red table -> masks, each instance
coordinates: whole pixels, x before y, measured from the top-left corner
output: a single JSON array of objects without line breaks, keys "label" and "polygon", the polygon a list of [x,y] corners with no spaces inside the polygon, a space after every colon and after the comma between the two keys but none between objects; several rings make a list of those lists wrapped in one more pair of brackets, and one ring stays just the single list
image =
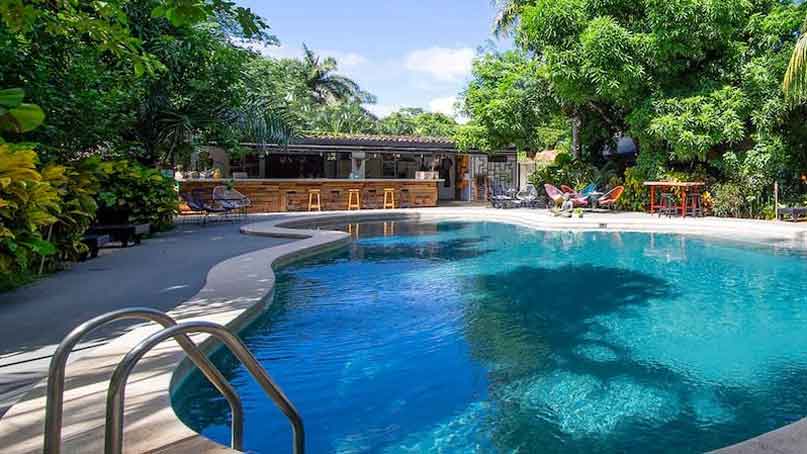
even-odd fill
[{"label": "red table", "polygon": [[682,194],[681,213],[682,217],[686,217],[686,208],[687,192],[692,192],[706,185],[702,182],[662,182],[653,181],[649,182],[644,182],[643,185],[650,188],[650,213],[654,213],[657,205],[655,204],[656,198],[656,188],[676,188],[680,189]]}]

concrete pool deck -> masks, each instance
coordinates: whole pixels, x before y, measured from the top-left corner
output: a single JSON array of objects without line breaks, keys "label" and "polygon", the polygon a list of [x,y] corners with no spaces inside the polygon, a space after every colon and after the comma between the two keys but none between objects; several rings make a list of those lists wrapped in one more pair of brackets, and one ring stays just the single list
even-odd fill
[{"label": "concrete pool deck", "polygon": [[[225,260],[209,269],[204,287],[194,296],[169,312],[179,321],[206,320],[223,324],[236,331],[257,316],[271,301],[274,279],[272,268],[350,242],[346,233],[321,230],[298,230],[292,228],[315,222],[386,220],[454,220],[504,222],[542,230],[625,231],[691,234],[725,239],[747,241],[772,247],[807,251],[807,224],[799,224],[708,218],[669,219],[638,213],[588,213],[581,220],[550,216],[545,210],[501,210],[457,207],[449,208],[319,213],[290,213],[251,217],[252,224],[244,224],[242,233],[292,240]],[[166,342],[146,356],[130,378],[127,390],[125,452],[234,452],[195,433],[179,421],[171,406],[170,390],[192,370],[178,346],[172,342]],[[119,359],[140,341],[158,329],[145,324],[93,350],[69,365],[65,399],[63,452],[103,452],[104,405],[108,377]],[[44,383],[40,383],[19,403],[11,408],[0,421],[0,450],[15,453],[41,452],[44,409]],[[727,453],[807,453],[807,420],[801,420],[786,427],[720,451]],[[206,351],[217,347],[205,336],[194,336]]]},{"label": "concrete pool deck", "polygon": [[[0,415],[18,398],[46,375],[49,359],[56,346],[68,332],[83,321],[113,310],[139,305],[167,311],[192,297],[203,287],[208,269],[223,260],[252,251],[281,244],[290,240],[240,235],[240,225],[228,223],[203,227],[196,225],[181,225],[172,231],[158,234],[138,246],[124,249],[115,247],[103,249],[97,259],[75,264],[69,269],[0,296],[0,327],[14,327],[13,331],[0,332]],[[121,334],[124,328],[120,323],[89,334],[78,348],[86,348],[103,343]]]}]

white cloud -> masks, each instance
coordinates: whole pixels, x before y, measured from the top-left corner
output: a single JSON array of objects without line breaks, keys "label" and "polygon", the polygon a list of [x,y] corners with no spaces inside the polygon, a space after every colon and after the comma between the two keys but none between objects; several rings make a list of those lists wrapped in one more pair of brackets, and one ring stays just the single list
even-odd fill
[{"label": "white cloud", "polygon": [[470,74],[473,59],[475,54],[473,49],[469,48],[453,48],[432,47],[432,48],[416,50],[409,53],[405,58],[405,68],[411,71],[428,73],[437,80],[446,81],[453,81],[464,78]]},{"label": "white cloud", "polygon": [[456,107],[457,97],[455,96],[447,96],[445,97],[440,97],[432,99],[429,103],[429,111],[436,113],[441,113],[453,118],[460,124],[466,124],[470,119],[458,112]]},{"label": "white cloud", "polygon": [[453,117],[456,113],[455,105],[456,101],[456,96],[448,96],[446,97],[440,97],[432,99],[429,103],[429,111],[436,113],[441,113],[451,117]]},{"label": "white cloud", "polygon": [[[238,46],[255,51],[265,56],[280,59],[284,58],[299,59],[303,58],[303,50],[302,45],[296,47],[268,45],[261,42],[239,38],[234,38],[233,43]],[[354,52],[347,52],[332,50],[321,50],[315,49],[315,54],[325,57],[332,57],[336,59],[340,67],[347,68],[362,65],[369,61],[364,56]]]}]

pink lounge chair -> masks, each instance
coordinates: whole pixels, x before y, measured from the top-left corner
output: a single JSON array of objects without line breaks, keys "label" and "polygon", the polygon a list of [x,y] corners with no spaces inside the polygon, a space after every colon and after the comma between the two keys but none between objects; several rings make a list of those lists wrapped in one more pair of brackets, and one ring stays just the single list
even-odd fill
[{"label": "pink lounge chair", "polygon": [[613,189],[598,199],[598,205],[611,208],[614,208],[616,203],[621,197],[624,191],[624,186],[618,186]]},{"label": "pink lounge chair", "polygon": [[562,205],[566,194],[569,194],[573,203],[574,207],[581,207],[588,206],[589,202],[587,198],[578,196],[575,192],[563,192],[554,186],[550,184],[545,184],[545,189],[548,196],[552,199],[556,206]]},{"label": "pink lounge chair", "polygon": [[572,193],[572,195],[571,199],[575,207],[585,207],[589,205],[589,201],[587,197],[581,196],[575,193]]},{"label": "pink lounge chair", "polygon": [[564,198],[563,193],[559,189],[554,186],[550,184],[545,184],[544,187],[547,194],[549,198],[553,201],[556,206],[560,206],[563,202]]}]

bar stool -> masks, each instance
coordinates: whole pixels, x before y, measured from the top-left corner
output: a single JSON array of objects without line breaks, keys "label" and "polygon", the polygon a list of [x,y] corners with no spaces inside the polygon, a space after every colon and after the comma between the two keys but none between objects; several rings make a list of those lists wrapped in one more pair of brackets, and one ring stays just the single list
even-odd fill
[{"label": "bar stool", "polygon": [[348,189],[348,201],[347,210],[354,210],[352,209],[361,210],[361,189]]},{"label": "bar stool", "polygon": [[[314,208],[318,211],[322,211],[321,208],[321,189],[309,189],[308,192],[309,196],[308,207],[308,211],[312,211]],[[315,198],[316,202],[314,203]]]},{"label": "bar stool", "polygon": [[703,212],[701,200],[701,195],[698,193],[691,193],[687,195],[687,202],[686,207],[687,215],[695,217],[703,217]]},{"label": "bar stool", "polygon": [[660,218],[663,215],[670,217],[674,216],[677,212],[678,207],[677,207],[675,198],[675,194],[670,192],[662,192],[661,195],[661,206],[658,212]]},{"label": "bar stool", "polygon": [[395,188],[384,188],[384,194],[383,209],[395,209]]}]

